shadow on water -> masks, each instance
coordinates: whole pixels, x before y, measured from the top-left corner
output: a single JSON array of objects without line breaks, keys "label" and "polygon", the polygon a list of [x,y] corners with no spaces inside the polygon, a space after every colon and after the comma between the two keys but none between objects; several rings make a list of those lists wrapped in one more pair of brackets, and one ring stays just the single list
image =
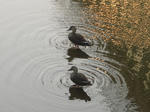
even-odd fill
[{"label": "shadow on water", "polygon": [[86,101],[84,102],[91,101],[91,99],[83,89],[84,88],[78,87],[78,88],[73,85],[73,87],[72,85],[69,89],[70,97],[69,95],[69,100],[73,100],[78,99]]},{"label": "shadow on water", "polygon": [[73,48],[69,48],[67,52],[67,55],[70,57],[66,58],[68,61],[69,62],[73,61],[75,57],[76,58],[80,58],[87,59],[91,57],[80,49]]}]

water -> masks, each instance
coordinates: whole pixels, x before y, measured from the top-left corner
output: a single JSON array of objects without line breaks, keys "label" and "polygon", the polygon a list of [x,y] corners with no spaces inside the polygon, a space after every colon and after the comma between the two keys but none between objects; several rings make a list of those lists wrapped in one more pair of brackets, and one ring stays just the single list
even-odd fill
[{"label": "water", "polygon": [[[0,0],[0,31],[0,50],[1,54],[0,59],[0,109],[1,112],[47,112],[51,111],[58,112],[71,112],[75,111],[86,112],[137,112],[139,107],[138,106],[133,98],[129,96],[129,89],[122,70],[129,75],[128,83],[135,83],[132,79],[133,75],[124,65],[111,57],[105,49],[107,44],[101,40],[102,46],[98,49],[97,45],[85,48],[81,46],[81,50],[73,49],[71,44],[67,38],[68,32],[66,31],[70,25],[74,25],[78,26],[79,32],[85,35],[95,35],[95,33],[90,30],[94,26],[89,26],[82,21],[82,15],[79,11],[83,9],[78,2],[73,2],[69,0],[62,1],[60,0],[12,0]],[[73,65],[78,67],[80,72],[84,73],[92,83],[92,86],[81,89],[72,87],[73,83],[70,79],[68,69]]]}]

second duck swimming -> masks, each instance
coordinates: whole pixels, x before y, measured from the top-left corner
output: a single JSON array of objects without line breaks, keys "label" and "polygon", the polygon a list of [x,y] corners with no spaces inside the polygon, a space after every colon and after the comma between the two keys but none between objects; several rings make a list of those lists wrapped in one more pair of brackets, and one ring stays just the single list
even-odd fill
[{"label": "second duck swimming", "polygon": [[84,86],[93,85],[91,83],[85,75],[81,73],[78,73],[78,68],[76,66],[72,66],[69,70],[69,71],[73,71],[73,73],[71,73],[70,79],[78,86]]}]

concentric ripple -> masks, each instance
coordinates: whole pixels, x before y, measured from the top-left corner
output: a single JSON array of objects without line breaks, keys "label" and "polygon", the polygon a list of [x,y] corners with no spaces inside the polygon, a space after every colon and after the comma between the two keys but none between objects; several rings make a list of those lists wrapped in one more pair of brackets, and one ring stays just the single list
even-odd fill
[{"label": "concentric ripple", "polygon": [[[63,1],[61,0],[49,0],[51,1],[43,0],[28,0],[23,2],[19,0],[12,1],[5,1],[1,0],[0,3],[3,4],[1,12],[0,29],[1,29],[0,36],[0,50],[1,54],[0,61],[0,87],[1,91],[0,98],[0,111],[5,112],[67,112],[72,112],[76,111],[81,112],[127,112],[134,109],[130,109],[131,105],[131,101],[127,99],[128,89],[125,80],[118,67],[114,66],[114,64],[121,66],[119,62],[107,57],[100,53],[96,53],[97,48],[97,44],[87,49],[81,46],[81,54],[87,56],[81,56],[74,58],[69,62],[66,58],[66,53],[69,48],[71,43],[68,39],[67,36],[69,32],[65,31],[72,25],[77,26],[78,32],[84,35],[88,39],[92,39],[93,36],[100,36],[94,32],[93,33],[94,26],[90,26],[84,23],[81,26],[81,14],[80,12],[81,8],[78,3],[70,0]],[[70,72],[67,71],[72,65],[76,65],[81,73],[85,74],[91,82],[92,86],[85,87],[78,89],[73,87],[74,83],[70,79]],[[106,44],[103,40],[99,40],[102,42],[101,52],[105,52]]]},{"label": "concentric ripple", "polygon": [[[79,71],[87,76],[92,83],[92,86],[90,87],[84,88],[84,89],[91,99],[91,104],[94,108],[96,106],[95,103],[96,102],[101,105],[101,104],[105,104],[103,106],[105,107],[109,107],[109,110],[108,108],[104,111],[108,110],[113,112],[116,111],[121,112],[125,112],[128,110],[133,111],[137,108],[134,103],[126,98],[128,94],[128,90],[127,85],[119,67],[117,66],[113,66],[118,64],[118,62],[112,59],[103,56],[103,62],[101,58],[101,60],[95,60],[95,58],[91,58],[87,60],[83,60],[79,59],[74,60],[74,64],[80,68]],[[134,105],[134,107],[132,106],[130,107],[129,105]],[[113,63],[113,65],[111,64],[109,63]],[[100,107],[96,107],[99,108],[100,110]],[[118,66],[123,66],[121,65],[120,65]],[[93,111],[95,111],[94,109]]]},{"label": "concentric ripple", "polygon": [[69,42],[67,34],[65,30],[67,30],[67,27],[66,29],[62,29],[64,30],[62,31],[57,28],[55,29],[60,33],[56,33],[51,35],[53,37],[49,39],[50,46],[51,45],[52,45],[58,49],[66,49],[71,46],[71,43]]}]

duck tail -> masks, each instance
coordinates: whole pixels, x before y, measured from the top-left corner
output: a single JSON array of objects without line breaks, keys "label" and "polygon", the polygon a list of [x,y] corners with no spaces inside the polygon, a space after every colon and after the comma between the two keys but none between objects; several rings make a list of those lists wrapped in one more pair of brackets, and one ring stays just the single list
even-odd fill
[{"label": "duck tail", "polygon": [[90,39],[90,41],[87,41],[88,45],[89,46],[93,46],[94,44],[94,43],[93,39]]},{"label": "duck tail", "polygon": [[92,42],[86,41],[85,43],[84,41],[84,46],[91,46],[95,44]]},{"label": "duck tail", "polygon": [[91,86],[92,85],[90,81],[85,81],[87,82],[83,82],[88,86]]},{"label": "duck tail", "polygon": [[92,85],[90,81],[89,80],[89,84],[87,85],[91,86]]}]

